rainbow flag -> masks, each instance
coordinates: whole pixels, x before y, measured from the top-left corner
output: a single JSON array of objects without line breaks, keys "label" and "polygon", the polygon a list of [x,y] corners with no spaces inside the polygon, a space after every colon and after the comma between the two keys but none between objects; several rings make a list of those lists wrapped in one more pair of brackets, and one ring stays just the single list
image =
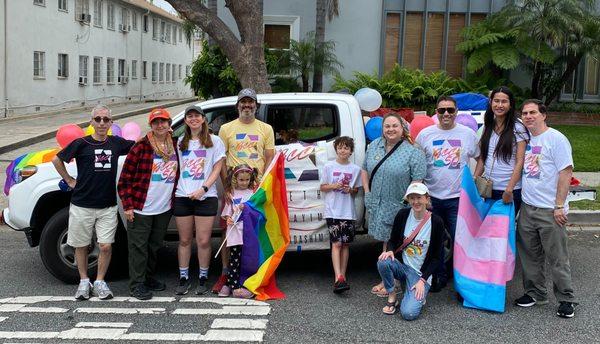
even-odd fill
[{"label": "rainbow flag", "polygon": [[479,195],[469,168],[465,166],[463,173],[454,247],[454,278],[455,288],[464,299],[463,305],[467,307],[498,312],[505,312],[506,282],[512,279],[514,272],[516,252],[515,241],[515,220],[513,203],[506,205],[501,200],[495,201],[490,200],[484,201]]},{"label": "rainbow flag", "polygon": [[26,166],[35,166],[42,163],[46,163],[51,161],[54,157],[60,150],[60,148],[54,148],[27,154],[20,156],[14,160],[10,163],[6,170],[6,179],[4,187],[4,193],[8,196],[10,189],[13,185],[17,183],[17,174],[20,170]]},{"label": "rainbow flag", "polygon": [[284,155],[278,152],[264,174],[261,182],[256,191],[245,204],[240,218],[243,222],[243,244],[241,260],[240,282],[246,288],[255,294],[257,300],[278,299],[284,298],[285,294],[279,290],[276,284],[274,273],[282,259],[290,241],[287,196],[284,167]]}]

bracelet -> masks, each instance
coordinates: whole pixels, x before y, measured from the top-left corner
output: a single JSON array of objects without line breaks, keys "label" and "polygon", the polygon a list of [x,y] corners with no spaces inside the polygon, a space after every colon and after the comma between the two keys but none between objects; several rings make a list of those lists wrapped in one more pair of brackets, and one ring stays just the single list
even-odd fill
[{"label": "bracelet", "polygon": [[555,205],[554,208],[554,210],[557,210],[564,209],[564,205]]}]

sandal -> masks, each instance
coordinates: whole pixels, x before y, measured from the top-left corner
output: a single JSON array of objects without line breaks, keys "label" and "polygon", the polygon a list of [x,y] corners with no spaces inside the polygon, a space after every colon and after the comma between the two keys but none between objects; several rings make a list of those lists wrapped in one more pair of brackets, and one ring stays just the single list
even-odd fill
[{"label": "sandal", "polygon": [[[390,302],[388,301],[382,310],[383,313],[387,315],[394,315],[397,311],[397,310],[399,303],[398,299],[394,300],[396,301]],[[386,310],[387,307],[387,312]]]},{"label": "sandal", "polygon": [[381,297],[382,293],[385,293],[385,296],[387,296],[387,291],[386,291],[384,286],[380,283],[372,287],[371,292],[371,293]]}]

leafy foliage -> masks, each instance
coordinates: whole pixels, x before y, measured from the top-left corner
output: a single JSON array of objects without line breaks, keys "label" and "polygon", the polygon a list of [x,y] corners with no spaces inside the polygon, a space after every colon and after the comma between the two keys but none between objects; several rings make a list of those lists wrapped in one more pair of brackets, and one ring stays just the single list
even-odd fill
[{"label": "leafy foliage", "polygon": [[360,88],[367,87],[378,90],[382,96],[383,100],[382,106],[395,108],[408,107],[417,110],[425,110],[432,113],[438,97],[442,95],[449,95],[464,92],[486,93],[488,88],[485,84],[477,80],[467,81],[450,77],[443,71],[427,74],[420,70],[407,69],[396,64],[392,69],[380,78],[376,73],[371,74],[355,71],[353,80],[346,80],[339,75],[335,77],[335,82],[331,89],[336,90],[346,90],[353,94]]}]

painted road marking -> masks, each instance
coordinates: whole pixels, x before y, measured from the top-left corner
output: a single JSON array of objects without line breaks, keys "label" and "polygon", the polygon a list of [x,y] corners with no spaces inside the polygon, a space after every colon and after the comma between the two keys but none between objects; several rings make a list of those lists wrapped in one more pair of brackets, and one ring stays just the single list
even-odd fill
[{"label": "painted road marking", "polygon": [[15,312],[22,308],[26,306],[25,304],[1,304],[0,307],[0,312]]},{"label": "painted road marking", "polygon": [[270,312],[270,306],[225,306],[221,309],[207,309],[185,308],[180,308],[173,311],[172,314],[187,315],[228,315],[226,314],[235,315],[268,315]]},{"label": "painted road marking", "polygon": [[214,303],[222,305],[244,305],[265,306],[269,306],[269,304],[265,302],[251,299],[226,298],[202,297],[186,297],[179,300],[179,302],[201,302]]},{"label": "painted road marking", "polygon": [[109,340],[122,341],[129,340],[152,341],[216,341],[239,342],[261,342],[265,332],[256,330],[208,330],[205,335],[198,333],[126,333],[127,329],[103,328],[74,328],[60,332],[14,332],[0,331],[0,338],[7,339],[59,339],[82,340]]},{"label": "painted road marking", "polygon": [[96,308],[88,307],[90,308],[83,307],[81,308],[77,308],[72,312],[76,313],[99,314],[163,314],[166,312],[165,308]]},{"label": "painted road marking", "polygon": [[221,328],[230,329],[266,329],[268,321],[267,319],[244,319],[222,318],[217,318],[219,319],[214,319],[211,325],[211,329],[217,329]]},{"label": "painted road marking", "polygon": [[24,307],[19,309],[19,312],[28,313],[65,313],[69,311],[70,310],[66,308],[54,307]]},{"label": "painted road marking", "polygon": [[93,327],[91,328],[97,327],[118,328],[127,328],[131,327],[134,323],[114,322],[115,323],[107,322],[80,322],[75,325],[75,327],[81,328],[80,327],[86,328],[87,327]]},{"label": "painted road marking", "polygon": [[0,317],[0,322],[2,322],[7,319],[9,318],[7,317]]}]

